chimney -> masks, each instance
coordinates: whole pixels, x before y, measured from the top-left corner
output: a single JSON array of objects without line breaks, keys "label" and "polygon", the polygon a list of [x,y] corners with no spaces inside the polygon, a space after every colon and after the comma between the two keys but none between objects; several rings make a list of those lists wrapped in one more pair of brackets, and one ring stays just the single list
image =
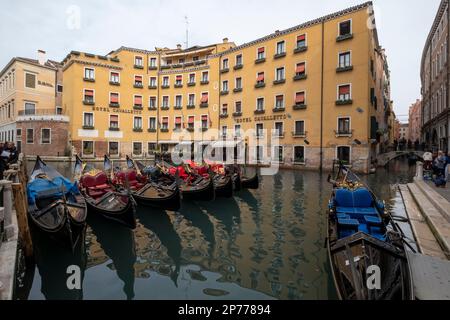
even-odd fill
[{"label": "chimney", "polygon": [[182,49],[182,45],[181,44],[177,44],[177,49],[180,50]]},{"label": "chimney", "polygon": [[227,38],[223,38],[223,43],[226,44],[228,43],[229,39]]},{"label": "chimney", "polygon": [[42,50],[38,50],[37,55],[38,60],[39,64],[44,65],[47,59],[46,58],[46,51]]}]

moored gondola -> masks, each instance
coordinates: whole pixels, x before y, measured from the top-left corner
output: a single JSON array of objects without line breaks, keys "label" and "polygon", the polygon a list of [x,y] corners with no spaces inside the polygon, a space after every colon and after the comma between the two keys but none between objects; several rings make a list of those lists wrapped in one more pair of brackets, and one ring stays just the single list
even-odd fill
[{"label": "moored gondola", "polygon": [[91,168],[84,167],[81,159],[77,155],[76,159],[75,172],[78,177],[79,175],[79,188],[81,193],[84,197],[89,211],[101,215],[106,218],[117,222],[132,229],[136,228],[135,206],[133,198],[130,195],[128,191],[118,191],[111,182],[105,172],[89,167]]},{"label": "moored gondola", "polygon": [[327,249],[333,277],[339,299],[348,300],[390,300],[394,299],[407,300],[414,298],[412,280],[405,250],[405,244],[401,231],[390,215],[385,212],[384,204],[375,197],[368,187],[364,185],[358,177],[347,168],[339,163],[339,172],[334,180],[329,179],[333,184],[333,193],[329,204]]},{"label": "moored gondola", "polygon": [[256,170],[254,175],[250,176],[245,175],[241,174],[240,179],[241,188],[246,189],[258,189],[259,187],[259,176],[257,170]]},{"label": "moored gondola", "polygon": [[[216,197],[222,197],[229,198],[233,196],[233,189],[234,189],[232,173],[227,167],[221,164],[217,164],[212,162],[206,164],[210,167],[206,169],[211,170],[212,174],[214,183],[215,193]],[[198,169],[195,166],[194,169]]]},{"label": "moored gondola", "polygon": [[31,174],[30,181],[27,186],[28,208],[28,213],[33,224],[38,230],[43,232],[58,243],[70,248],[73,251],[77,244],[83,237],[85,230],[87,211],[86,204],[78,189],[76,184],[72,183],[53,168],[48,166],[38,156]]}]

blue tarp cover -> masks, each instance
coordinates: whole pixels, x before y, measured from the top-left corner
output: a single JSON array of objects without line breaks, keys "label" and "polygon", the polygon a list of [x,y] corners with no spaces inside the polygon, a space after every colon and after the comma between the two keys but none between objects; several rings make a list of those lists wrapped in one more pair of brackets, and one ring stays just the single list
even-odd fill
[{"label": "blue tarp cover", "polygon": [[35,204],[36,199],[40,198],[57,197],[61,197],[64,190],[66,195],[70,193],[79,194],[79,191],[76,183],[73,183],[69,180],[65,178],[61,177],[57,177],[52,180],[38,178],[34,180],[28,184],[27,188],[28,204]]}]

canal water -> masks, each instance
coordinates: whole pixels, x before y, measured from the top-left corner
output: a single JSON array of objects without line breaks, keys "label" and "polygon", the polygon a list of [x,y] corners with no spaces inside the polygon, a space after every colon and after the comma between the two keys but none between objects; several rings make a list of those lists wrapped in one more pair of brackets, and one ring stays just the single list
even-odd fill
[{"label": "canal water", "polygon": [[[139,208],[137,212],[138,226],[133,232],[95,215],[89,215],[85,244],[74,254],[60,250],[54,244],[34,236],[36,265],[27,269],[17,291],[18,298],[34,300],[47,299],[332,299],[336,297],[330,274],[324,242],[326,235],[326,210],[332,187],[326,182],[327,174],[305,171],[282,171],[275,176],[263,177],[259,190],[243,191],[236,194],[233,199],[217,199],[213,202],[184,203],[180,212],[167,212],[153,209]],[[407,159],[400,159],[374,174],[363,178],[378,196],[385,201],[390,212],[403,216],[404,212],[396,184],[411,182],[415,168],[408,166]],[[67,290],[67,267],[71,265],[79,266],[82,274],[82,290]],[[69,176],[71,169],[67,165],[60,164],[54,166]]]}]

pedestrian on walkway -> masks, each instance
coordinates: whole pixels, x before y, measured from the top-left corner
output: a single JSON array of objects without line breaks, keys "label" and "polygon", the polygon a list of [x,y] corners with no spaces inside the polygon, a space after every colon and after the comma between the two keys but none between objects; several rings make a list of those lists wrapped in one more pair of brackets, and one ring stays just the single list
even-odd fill
[{"label": "pedestrian on walkway", "polygon": [[446,157],[446,161],[445,174],[445,180],[446,182],[450,182],[450,152],[449,152]]},{"label": "pedestrian on walkway", "polygon": [[433,162],[434,168],[434,170],[437,177],[444,177],[445,175],[445,170],[447,163],[447,159],[443,152],[439,150],[438,155]]}]

